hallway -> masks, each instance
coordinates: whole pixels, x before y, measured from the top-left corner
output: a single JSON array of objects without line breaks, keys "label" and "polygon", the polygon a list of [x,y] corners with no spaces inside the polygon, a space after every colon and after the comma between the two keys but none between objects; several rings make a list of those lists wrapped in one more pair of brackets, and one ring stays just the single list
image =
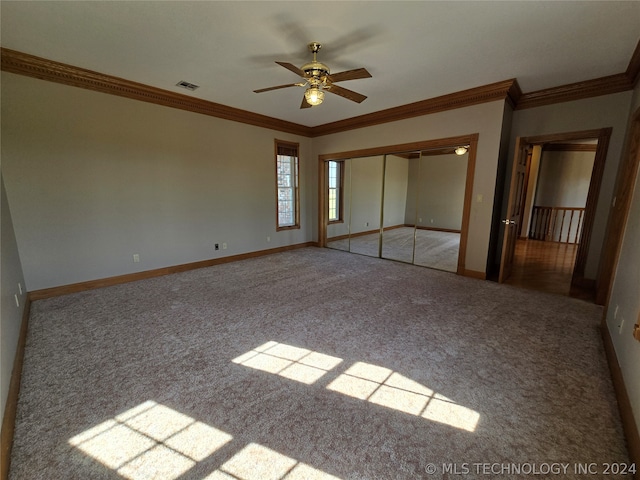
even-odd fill
[{"label": "hallway", "polygon": [[579,298],[593,302],[593,292],[581,290],[571,289],[571,281],[578,244],[570,244],[528,239],[518,239],[516,245],[513,267],[510,277],[506,280],[505,284],[541,291]]}]

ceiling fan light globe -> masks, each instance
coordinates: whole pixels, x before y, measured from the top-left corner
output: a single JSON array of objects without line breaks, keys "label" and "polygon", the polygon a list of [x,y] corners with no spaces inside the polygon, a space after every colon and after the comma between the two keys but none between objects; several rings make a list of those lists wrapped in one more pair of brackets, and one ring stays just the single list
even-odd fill
[{"label": "ceiling fan light globe", "polygon": [[312,87],[305,92],[305,96],[306,100],[310,105],[314,106],[318,105],[322,103],[324,99],[324,92],[318,88]]}]

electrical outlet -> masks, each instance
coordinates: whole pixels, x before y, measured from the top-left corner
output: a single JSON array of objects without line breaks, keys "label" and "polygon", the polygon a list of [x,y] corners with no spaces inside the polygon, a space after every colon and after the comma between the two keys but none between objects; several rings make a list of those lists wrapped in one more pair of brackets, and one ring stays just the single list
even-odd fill
[{"label": "electrical outlet", "polygon": [[271,240],[271,237],[269,236],[268,237],[267,235],[266,240],[268,244]]},{"label": "electrical outlet", "polygon": [[621,319],[620,324],[618,326],[619,330],[619,334],[621,334],[624,326],[625,320],[624,316],[622,316]]},{"label": "electrical outlet", "polygon": [[222,249],[225,250],[227,249],[227,243],[223,243],[222,245]]},{"label": "electrical outlet", "polygon": [[20,295],[24,294],[23,293],[23,291],[21,283],[19,281],[18,286],[18,287]]},{"label": "electrical outlet", "polygon": [[14,294],[14,296],[15,302],[17,307],[20,307],[20,304],[19,299],[17,294]]},{"label": "electrical outlet", "polygon": [[618,319],[617,318],[619,307],[619,305],[616,305],[614,312],[614,320]]},{"label": "electrical outlet", "polygon": [[219,245],[217,242],[214,247],[214,248],[216,251],[219,250]]},{"label": "electrical outlet", "polygon": [[133,254],[133,262],[135,263],[139,263],[140,261],[140,255],[138,254]]}]

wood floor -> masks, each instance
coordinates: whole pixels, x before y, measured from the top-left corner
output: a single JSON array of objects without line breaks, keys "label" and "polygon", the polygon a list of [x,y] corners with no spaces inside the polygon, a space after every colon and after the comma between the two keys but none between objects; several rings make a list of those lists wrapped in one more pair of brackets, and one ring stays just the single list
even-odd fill
[{"label": "wood floor", "polygon": [[536,290],[580,298],[585,300],[594,301],[593,292],[571,289],[571,281],[578,245],[527,239],[517,240],[512,273],[505,283],[511,285]]}]

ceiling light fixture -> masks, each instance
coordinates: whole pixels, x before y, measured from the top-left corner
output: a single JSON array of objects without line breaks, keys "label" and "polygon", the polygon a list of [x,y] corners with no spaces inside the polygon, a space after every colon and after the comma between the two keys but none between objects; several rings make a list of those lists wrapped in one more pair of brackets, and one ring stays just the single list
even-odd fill
[{"label": "ceiling light fixture", "polygon": [[468,146],[459,146],[454,150],[455,154],[460,156],[465,154],[468,150]]},{"label": "ceiling light fixture", "polygon": [[305,98],[308,103],[313,106],[319,105],[323,102],[324,98],[324,92],[320,88],[316,86],[312,86],[305,91]]}]

